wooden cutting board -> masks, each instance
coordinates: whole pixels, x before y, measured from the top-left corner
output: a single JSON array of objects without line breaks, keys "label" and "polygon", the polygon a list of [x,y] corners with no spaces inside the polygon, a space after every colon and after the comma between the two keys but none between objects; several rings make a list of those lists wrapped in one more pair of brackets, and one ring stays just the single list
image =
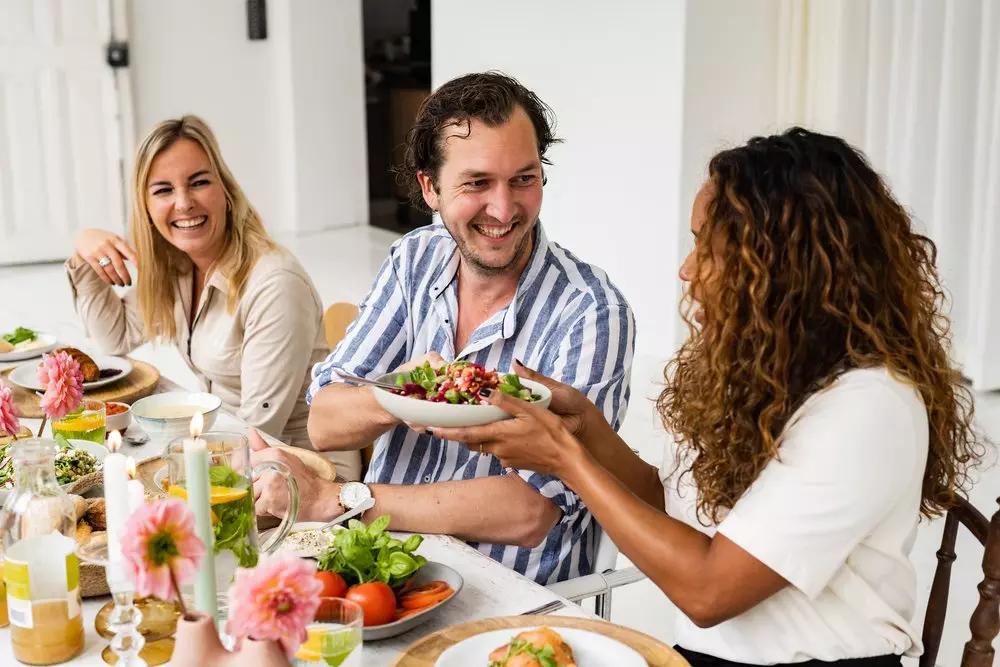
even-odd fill
[{"label": "wooden cutting board", "polygon": [[[129,375],[118,381],[84,393],[86,398],[108,402],[118,402],[131,403],[150,394],[155,390],[160,379],[160,372],[153,365],[130,358],[133,369]],[[43,414],[40,405],[40,398],[33,392],[10,382],[7,378],[13,367],[0,373],[12,391],[15,407],[22,418],[41,418]],[[35,360],[26,363],[39,363]]]},{"label": "wooden cutting board", "polygon": [[496,630],[510,629],[512,638],[519,629],[542,626],[557,628],[574,628],[594,632],[614,639],[633,648],[646,660],[650,667],[689,667],[689,663],[672,648],[647,635],[625,627],[597,620],[558,616],[546,615],[542,616],[520,616],[489,618],[449,627],[432,634],[414,643],[393,663],[393,667],[433,667],[443,652],[452,646],[472,636]]}]

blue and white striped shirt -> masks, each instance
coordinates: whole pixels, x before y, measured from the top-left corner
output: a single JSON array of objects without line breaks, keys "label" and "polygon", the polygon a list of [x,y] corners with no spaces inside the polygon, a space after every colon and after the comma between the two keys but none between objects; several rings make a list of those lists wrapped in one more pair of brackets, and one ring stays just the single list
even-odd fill
[{"label": "blue and white striped shirt", "polygon": [[[469,360],[488,368],[509,369],[515,357],[529,367],[581,390],[596,404],[616,430],[626,414],[636,326],[631,308],[603,271],[580,260],[547,238],[538,222],[532,256],[520,280],[512,302],[478,327],[462,351],[454,350],[458,308],[456,279],[461,256],[451,235],[440,222],[409,233],[394,244],[347,335],[326,360],[314,366],[307,398],[310,403],[317,390],[340,379],[332,369],[341,368],[359,376],[375,378],[433,350],[447,360]],[[562,510],[563,517],[537,549],[475,542],[474,547],[507,566],[542,584],[590,574],[600,529],[580,499],[557,478],[525,470],[505,470],[497,458],[473,453],[458,443],[439,440],[401,425],[379,437],[365,481],[372,483],[413,484],[466,479],[515,473]]]}]

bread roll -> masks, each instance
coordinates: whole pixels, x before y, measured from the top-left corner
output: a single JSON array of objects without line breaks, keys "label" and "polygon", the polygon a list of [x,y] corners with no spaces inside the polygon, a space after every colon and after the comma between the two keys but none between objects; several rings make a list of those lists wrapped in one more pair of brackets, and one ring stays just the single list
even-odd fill
[{"label": "bread roll", "polygon": [[105,531],[107,527],[106,520],[106,503],[104,498],[88,499],[85,519],[96,531]]}]

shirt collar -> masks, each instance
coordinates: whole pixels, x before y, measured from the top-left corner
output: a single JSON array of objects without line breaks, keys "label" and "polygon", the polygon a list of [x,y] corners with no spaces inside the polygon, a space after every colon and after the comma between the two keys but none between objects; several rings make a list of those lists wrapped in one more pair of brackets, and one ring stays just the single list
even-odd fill
[{"label": "shirt collar", "polygon": [[[542,224],[539,219],[535,226],[533,247],[531,256],[528,263],[519,280],[515,296],[505,310],[503,316],[502,337],[507,340],[514,336],[517,330],[517,321],[518,305],[523,295],[531,290],[539,278],[543,275],[548,259],[549,242],[543,228]],[[432,297],[436,299],[441,297],[456,278],[460,262],[460,254],[453,240],[450,245],[451,253],[443,270],[431,288]]]}]

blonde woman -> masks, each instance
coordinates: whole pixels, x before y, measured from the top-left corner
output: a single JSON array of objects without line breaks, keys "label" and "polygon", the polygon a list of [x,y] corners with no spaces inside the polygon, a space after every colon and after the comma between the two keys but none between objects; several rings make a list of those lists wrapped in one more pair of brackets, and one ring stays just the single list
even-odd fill
[{"label": "blonde woman", "polygon": [[[110,354],[126,354],[147,341],[172,342],[206,389],[222,399],[224,408],[255,427],[287,443],[312,449],[307,430],[308,408],[304,396],[310,381],[310,367],[328,354],[322,327],[322,304],[313,283],[298,261],[269,237],[259,217],[225,163],[213,133],[201,119],[191,115],[161,122],[147,135],[137,150],[133,175],[129,232],[135,250],[122,238],[103,229],[84,230],[75,241],[75,255],[67,263],[75,306],[89,336]],[[339,452],[331,456],[343,477],[354,480],[361,474],[358,452]],[[111,287],[133,285],[126,259],[137,267],[136,286],[119,297]]]}]

